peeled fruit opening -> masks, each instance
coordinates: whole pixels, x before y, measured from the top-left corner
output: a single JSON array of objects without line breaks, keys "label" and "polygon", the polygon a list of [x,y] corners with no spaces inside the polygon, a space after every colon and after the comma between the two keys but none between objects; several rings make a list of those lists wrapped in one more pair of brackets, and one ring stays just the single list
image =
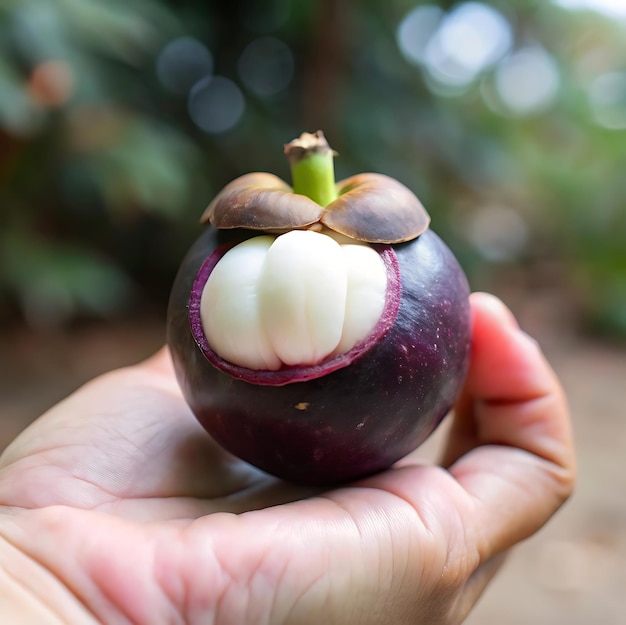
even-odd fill
[{"label": "peeled fruit opening", "polygon": [[328,359],[348,352],[371,333],[379,322],[385,309],[388,286],[388,270],[380,253],[370,246],[339,236],[330,236],[320,232],[295,230],[278,236],[257,236],[236,245],[222,256],[212,270],[202,291],[199,311],[204,334],[211,349],[220,357],[231,364],[253,370],[276,371],[286,366],[314,366]]}]

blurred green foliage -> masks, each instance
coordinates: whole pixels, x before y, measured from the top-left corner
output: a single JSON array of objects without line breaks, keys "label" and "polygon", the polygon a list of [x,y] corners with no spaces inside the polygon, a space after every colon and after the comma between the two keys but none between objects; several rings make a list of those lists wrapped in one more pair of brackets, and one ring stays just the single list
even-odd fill
[{"label": "blurred green foliage", "polygon": [[233,177],[257,169],[289,177],[281,145],[305,130],[323,129],[339,155],[338,178],[369,169],[392,175],[414,189],[433,216],[433,224],[460,257],[475,288],[485,288],[512,270],[528,275],[527,285],[563,289],[586,324],[626,337],[626,177],[626,22],[587,11],[569,11],[546,0],[420,3],[413,0],[348,2],[279,0],[218,2],[147,0],[3,0],[0,11],[0,315],[22,315],[31,324],[54,326],[85,315],[106,316],[164,302],[180,259],[200,230],[197,220],[213,194]]}]

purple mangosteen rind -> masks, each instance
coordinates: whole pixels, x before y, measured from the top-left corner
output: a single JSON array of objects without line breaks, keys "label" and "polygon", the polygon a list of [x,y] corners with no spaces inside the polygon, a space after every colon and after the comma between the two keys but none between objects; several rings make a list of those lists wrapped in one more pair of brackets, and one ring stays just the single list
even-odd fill
[{"label": "purple mangosteen rind", "polygon": [[390,246],[397,261],[401,293],[397,314],[383,336],[349,364],[323,376],[280,386],[258,385],[230,375],[214,365],[194,338],[189,315],[192,291],[202,267],[217,248],[259,233],[253,231],[219,230],[209,227],[187,254],[174,283],[168,311],[168,340],[177,376],[185,398],[199,422],[229,452],[255,466],[285,480],[307,484],[331,484],[357,479],[385,469],[417,448],[432,434],[457,399],[468,368],[470,345],[469,285],[457,260],[442,240],[430,228],[411,241]]},{"label": "purple mangosteen rind", "polygon": [[[429,228],[430,217],[414,194],[394,179],[376,174],[360,174],[335,184],[332,162],[333,153],[321,132],[304,135],[284,147],[292,168],[293,187],[270,173],[245,174],[225,187],[211,202],[200,220],[209,225],[186,255],[174,282],[168,307],[167,340],[182,393],[198,421],[225,450],[260,469],[285,480],[305,484],[329,485],[357,479],[384,470],[419,447],[433,432],[453,406],[461,390],[469,364],[471,327],[468,282],[460,264],[445,243]],[[368,244],[378,251],[387,269],[386,306],[375,330],[347,353],[307,367],[284,367],[276,371],[254,371],[226,362],[215,353],[206,339],[199,312],[200,299],[209,274],[224,252],[243,240],[265,233],[281,234],[296,229],[330,230]]]}]

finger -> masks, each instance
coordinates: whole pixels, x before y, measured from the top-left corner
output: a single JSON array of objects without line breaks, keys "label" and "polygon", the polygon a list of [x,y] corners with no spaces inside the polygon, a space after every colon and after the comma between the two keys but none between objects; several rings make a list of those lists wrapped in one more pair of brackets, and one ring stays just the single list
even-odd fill
[{"label": "finger", "polygon": [[520,330],[506,307],[496,298],[486,294],[477,293],[472,296],[473,323],[472,360],[459,407],[457,419],[465,433],[471,432],[478,445],[499,444],[520,448],[564,467],[573,464],[573,448],[568,406],[559,382],[536,342]]},{"label": "finger", "polygon": [[[504,550],[538,530],[571,494],[575,472],[573,444],[567,403],[557,378],[542,354],[536,342],[523,333],[512,321],[510,313],[498,299],[484,294],[476,294],[472,297],[473,315],[473,354],[463,396],[458,407],[457,420],[446,455],[453,461],[448,470],[473,499],[475,530],[483,561]],[[455,455],[471,442],[472,448],[455,461]]]},{"label": "finger", "polygon": [[453,622],[458,623],[463,623],[482,595],[493,579],[503,566],[509,554],[505,552],[497,555],[480,565],[477,569],[470,577],[464,586],[461,592],[454,611],[455,617]]},{"label": "finger", "polygon": [[[471,449],[481,444],[480,435],[477,422],[474,415],[474,400],[481,398],[476,396],[476,390],[480,393],[480,389],[470,388],[470,384],[474,378],[480,378],[480,376],[468,377],[467,383],[463,389],[456,403],[452,422],[441,461],[442,466],[449,466]],[[473,363],[478,350],[483,343],[497,347],[500,343],[500,338],[497,334],[489,335],[489,329],[495,332],[498,327],[504,332],[507,328],[513,331],[519,330],[519,326],[515,318],[508,308],[497,298],[486,293],[473,293],[471,299],[473,317],[474,337],[472,348]],[[520,387],[515,379],[507,381],[507,388],[503,389],[497,388],[498,392],[509,395],[507,402],[526,387]],[[507,373],[501,369],[487,372],[485,378],[492,381],[495,373]],[[501,384],[503,380],[497,379],[495,384]]]}]

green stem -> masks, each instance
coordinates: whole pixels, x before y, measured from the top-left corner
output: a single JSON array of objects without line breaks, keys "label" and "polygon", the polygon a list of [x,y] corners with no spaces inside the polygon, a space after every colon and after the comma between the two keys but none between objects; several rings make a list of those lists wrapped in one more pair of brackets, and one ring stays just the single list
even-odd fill
[{"label": "green stem", "polygon": [[285,146],[285,153],[289,160],[291,169],[293,193],[304,195],[322,206],[326,206],[339,197],[335,182],[334,167],[334,152],[329,146],[322,132],[318,130],[315,134],[305,133]]}]

